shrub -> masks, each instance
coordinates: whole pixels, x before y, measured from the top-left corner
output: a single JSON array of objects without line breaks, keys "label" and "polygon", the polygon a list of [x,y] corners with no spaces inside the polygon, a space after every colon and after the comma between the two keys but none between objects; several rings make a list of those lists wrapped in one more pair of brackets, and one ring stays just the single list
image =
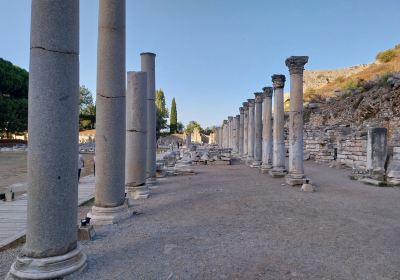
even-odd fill
[{"label": "shrub", "polygon": [[359,82],[356,80],[349,80],[349,82],[348,80],[344,86],[344,89],[347,90],[356,90],[359,86]]},{"label": "shrub", "polygon": [[335,81],[336,82],[340,83],[344,82],[345,78],[344,76],[340,76],[336,78]]},{"label": "shrub", "polygon": [[376,59],[383,63],[385,63],[390,62],[395,56],[396,58],[396,52],[392,49],[390,49],[385,51],[377,53]]},{"label": "shrub", "polygon": [[400,44],[396,44],[395,47],[395,49],[400,49]]},{"label": "shrub", "polygon": [[385,87],[389,86],[388,80],[391,76],[391,74],[389,73],[383,75],[378,78],[377,83],[379,87]]}]

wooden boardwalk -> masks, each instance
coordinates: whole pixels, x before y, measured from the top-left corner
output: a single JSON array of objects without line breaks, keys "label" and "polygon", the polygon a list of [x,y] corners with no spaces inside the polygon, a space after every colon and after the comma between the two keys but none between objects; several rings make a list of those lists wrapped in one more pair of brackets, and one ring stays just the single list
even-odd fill
[{"label": "wooden boardwalk", "polygon": [[[26,194],[22,196],[11,202],[6,202],[0,201],[0,250],[10,244],[24,236],[26,232],[27,214],[27,198]],[[91,175],[86,177],[81,178],[79,185],[78,196],[78,200],[79,206],[90,200],[94,197],[95,185],[95,181],[94,176]]]}]

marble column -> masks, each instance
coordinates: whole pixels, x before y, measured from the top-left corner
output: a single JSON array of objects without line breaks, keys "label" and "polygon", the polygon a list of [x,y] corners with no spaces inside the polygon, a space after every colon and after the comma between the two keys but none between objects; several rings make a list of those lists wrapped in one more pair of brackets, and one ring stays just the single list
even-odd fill
[{"label": "marble column", "polygon": [[156,117],[155,94],[155,60],[156,54],[147,52],[145,53],[141,53],[141,70],[147,73],[147,151],[146,162],[147,178],[146,183],[150,185],[156,184],[156,146],[157,148],[156,139]]},{"label": "marble column", "polygon": [[258,167],[261,165],[262,161],[262,110],[263,94],[262,92],[258,92],[256,93],[255,94],[255,135],[254,156],[254,161],[252,165],[254,167]]},{"label": "marble column", "polygon": [[28,159],[28,197],[26,242],[16,261],[12,265],[7,279],[45,279],[63,277],[84,268],[86,264],[86,256],[82,252],[77,240],[78,178],[78,130],[79,86],[79,0],[63,1],[58,1],[32,1],[31,22],[31,30],[28,111],[29,148]]},{"label": "marble column", "polygon": [[244,135],[244,111],[243,107],[240,107],[239,109],[240,113],[239,120],[239,156],[242,157],[243,157],[243,153]]},{"label": "marble column", "polygon": [[88,216],[92,219],[91,224],[106,224],[115,223],[131,215],[125,199],[125,92],[126,88],[125,67],[125,1],[115,0],[101,0],[99,8],[97,74],[96,121],[96,169],[95,204]]},{"label": "marble column", "polygon": [[284,177],[287,172],[285,166],[285,154],[284,131],[284,90],[283,92],[285,81],[286,79],[284,75],[273,75],[272,80],[274,91],[274,107],[273,130],[273,167],[270,171],[270,175],[274,177]]},{"label": "marble column", "polygon": [[228,116],[228,140],[229,138],[228,143],[228,147],[232,149],[233,147],[232,142],[233,144],[233,118],[232,116]]},{"label": "marble column", "polygon": [[186,133],[185,136],[186,134],[185,145],[186,143],[186,148],[189,149],[191,145],[191,133]]},{"label": "marble column", "polygon": [[223,123],[223,131],[224,129],[223,133],[224,143],[223,147],[226,148],[228,148],[228,120],[224,120]]},{"label": "marble column", "polygon": [[240,133],[240,115],[236,115],[235,119],[234,117],[235,135],[235,151],[238,155],[239,153],[239,149]]},{"label": "marble column", "polygon": [[285,62],[289,69],[290,75],[290,100],[289,123],[289,168],[288,173],[286,176],[286,183],[293,186],[299,185],[303,185],[306,181],[304,174],[303,157],[303,151],[304,147],[303,140],[303,76],[304,66],[308,61],[308,56],[292,56],[287,58]]},{"label": "marble column", "polygon": [[265,173],[272,168],[273,143],[272,128],[272,99],[273,87],[264,87],[263,90],[264,97],[263,100],[263,137],[262,144],[262,158],[261,173]]},{"label": "marble column", "polygon": [[126,150],[125,173],[125,189],[127,193],[127,198],[135,199],[144,198],[148,198],[149,194],[148,186],[145,184],[146,180],[146,153],[147,135],[146,131],[147,127],[146,123],[147,117],[147,72],[128,72],[127,76],[128,84],[126,94]]},{"label": "marble column", "polygon": [[246,164],[250,165],[253,163],[254,159],[254,155],[255,137],[255,100],[253,99],[248,99],[248,146],[247,150],[248,152],[247,157]]},{"label": "marble column", "polygon": [[247,159],[248,151],[248,114],[249,110],[248,106],[248,102],[243,102],[244,116],[244,129],[243,152],[243,159],[245,160]]}]

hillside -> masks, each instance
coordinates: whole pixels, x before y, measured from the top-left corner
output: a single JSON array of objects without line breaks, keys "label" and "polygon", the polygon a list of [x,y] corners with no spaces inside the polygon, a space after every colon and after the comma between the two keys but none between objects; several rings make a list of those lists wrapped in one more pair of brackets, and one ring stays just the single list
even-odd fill
[{"label": "hillside", "polygon": [[377,55],[377,59],[372,64],[363,64],[344,68],[329,70],[306,70],[304,73],[304,95],[305,101],[311,101],[314,99],[321,99],[321,97],[327,97],[341,94],[345,90],[357,88],[357,85],[366,81],[373,80],[380,76],[390,73],[400,71],[400,44],[393,48],[382,52]]}]

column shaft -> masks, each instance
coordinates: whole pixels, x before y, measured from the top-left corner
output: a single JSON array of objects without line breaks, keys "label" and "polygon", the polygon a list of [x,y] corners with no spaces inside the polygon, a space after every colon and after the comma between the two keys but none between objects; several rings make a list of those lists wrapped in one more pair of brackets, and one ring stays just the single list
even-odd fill
[{"label": "column shaft", "polygon": [[263,115],[263,130],[262,153],[262,164],[261,169],[264,174],[267,170],[272,168],[273,141],[272,132],[272,95],[273,89],[270,87],[265,87],[264,90],[263,108],[264,106]]},{"label": "column shaft", "polygon": [[243,153],[246,159],[247,159],[248,151],[248,115],[249,111],[248,108],[248,104],[246,101],[244,104],[243,102],[244,114],[244,136],[243,149]]},{"label": "column shaft", "polygon": [[235,151],[238,155],[239,154],[239,150],[240,134],[240,115],[236,115],[235,119],[234,117],[235,135]]},{"label": "column shaft", "polygon": [[77,242],[78,171],[78,130],[79,86],[79,0],[63,1],[58,1],[32,1],[31,34],[28,109],[29,152],[28,157],[28,200],[26,242],[21,253],[11,268],[9,277],[21,279],[45,279],[65,276],[78,270],[86,265],[86,256],[81,252]]},{"label": "column shaft", "polygon": [[260,92],[259,93],[255,93],[255,136],[254,155],[254,159],[253,166],[257,167],[261,165],[262,155],[262,108],[263,94],[264,93]]},{"label": "column shaft", "polygon": [[254,157],[255,136],[255,109],[254,111],[255,106],[254,99],[248,99],[248,106],[249,110],[248,117],[248,148],[247,164],[252,164]]},{"label": "column shaft", "polygon": [[242,157],[243,157],[244,151],[243,152],[244,136],[244,111],[243,107],[241,107],[239,108],[240,114],[239,131],[239,156]]}]

